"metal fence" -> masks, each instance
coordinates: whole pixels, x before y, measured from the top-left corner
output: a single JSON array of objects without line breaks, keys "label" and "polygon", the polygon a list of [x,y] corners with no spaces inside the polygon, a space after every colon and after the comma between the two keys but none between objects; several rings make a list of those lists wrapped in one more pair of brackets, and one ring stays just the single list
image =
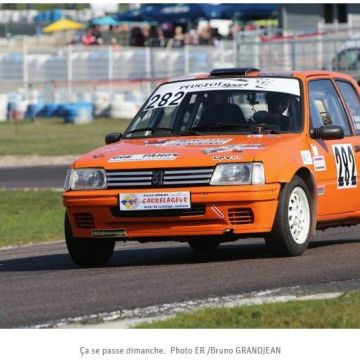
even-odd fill
[{"label": "metal fence", "polygon": [[[239,39],[235,41],[220,41],[216,47],[204,46],[187,46],[179,49],[115,47],[107,46],[88,47],[80,46],[71,46],[55,48],[28,48],[25,44],[20,52],[0,47],[0,93],[21,91],[27,99],[30,90],[37,89],[45,99],[60,94],[67,101],[72,101],[77,93],[100,88],[105,91],[114,92],[137,88],[140,97],[145,97],[157,80],[180,75],[202,72],[207,72],[213,68],[250,65],[266,70],[296,70],[330,69],[335,55],[345,48],[360,46],[360,40],[346,37],[330,36],[325,37],[320,35],[302,38],[286,38],[265,40],[258,37],[251,39]],[[353,69],[352,75],[357,76],[357,70]]]}]

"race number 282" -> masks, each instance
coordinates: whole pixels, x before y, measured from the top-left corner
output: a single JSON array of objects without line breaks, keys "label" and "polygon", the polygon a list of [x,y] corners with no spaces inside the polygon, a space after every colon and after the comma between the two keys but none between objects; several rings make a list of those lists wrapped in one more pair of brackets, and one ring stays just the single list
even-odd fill
[{"label": "race number 282", "polygon": [[342,189],[348,188],[357,187],[357,170],[355,158],[351,144],[345,144],[343,145],[333,145],[333,149],[335,158],[337,173],[337,188]]},{"label": "race number 282", "polygon": [[144,110],[146,111],[155,108],[173,106],[178,106],[180,103],[185,94],[185,92],[181,91],[179,92],[174,93],[172,92],[168,92],[162,95],[158,94],[155,95],[150,99],[148,104]]}]

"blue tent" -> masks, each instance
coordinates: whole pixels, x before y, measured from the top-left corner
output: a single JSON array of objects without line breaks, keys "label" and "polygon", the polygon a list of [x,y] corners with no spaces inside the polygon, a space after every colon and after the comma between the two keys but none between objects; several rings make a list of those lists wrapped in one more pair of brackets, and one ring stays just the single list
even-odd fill
[{"label": "blue tent", "polygon": [[146,5],[139,9],[135,9],[129,10],[123,13],[121,13],[115,16],[115,17],[117,21],[121,21],[138,22],[147,21],[146,17],[145,19],[143,15],[145,8],[146,8],[150,6],[151,8],[151,5]]},{"label": "blue tent", "polygon": [[103,16],[105,17],[96,18],[91,20],[91,24],[96,25],[117,25],[120,23],[112,17],[110,16]]},{"label": "blue tent", "polygon": [[233,19],[245,21],[252,20],[273,18],[277,14],[278,10],[278,5],[272,4],[244,4],[229,3],[225,4],[218,4],[218,12],[222,19]]},{"label": "blue tent", "polygon": [[218,11],[218,5],[208,4],[203,4],[186,3],[182,4],[161,4],[147,5],[135,10],[131,10],[117,16],[117,21],[142,21],[171,22],[183,22],[201,19],[209,19],[220,18],[220,14]]}]

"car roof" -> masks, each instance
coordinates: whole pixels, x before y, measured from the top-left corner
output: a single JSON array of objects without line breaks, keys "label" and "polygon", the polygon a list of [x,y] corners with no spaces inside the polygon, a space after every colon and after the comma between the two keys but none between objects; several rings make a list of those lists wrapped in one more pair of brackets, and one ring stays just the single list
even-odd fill
[{"label": "car roof", "polygon": [[261,70],[250,67],[248,68],[235,68],[215,69],[210,73],[202,73],[192,74],[185,76],[168,79],[165,83],[190,80],[211,79],[217,78],[222,79],[236,78],[243,77],[270,77],[293,78],[304,80],[308,78],[322,76],[326,77],[341,78],[352,80],[353,78],[349,75],[343,73],[332,71],[318,70],[296,71],[271,71]]}]

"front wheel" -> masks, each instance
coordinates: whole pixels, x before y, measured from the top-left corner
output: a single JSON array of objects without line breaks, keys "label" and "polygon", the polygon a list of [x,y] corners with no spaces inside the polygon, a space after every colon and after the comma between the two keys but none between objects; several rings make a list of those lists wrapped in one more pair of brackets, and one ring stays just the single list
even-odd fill
[{"label": "front wheel", "polygon": [[305,183],[299,176],[295,176],[291,182],[286,184],[280,194],[278,208],[272,230],[265,238],[266,244],[276,256],[297,256],[302,254],[306,249],[309,243],[310,239],[312,220],[312,199],[309,191]]},{"label": "front wheel", "polygon": [[109,239],[76,238],[73,235],[70,222],[66,213],[65,218],[65,236],[67,248],[70,255],[72,259],[75,263],[81,267],[99,267],[105,265],[112,255],[116,241]]}]

